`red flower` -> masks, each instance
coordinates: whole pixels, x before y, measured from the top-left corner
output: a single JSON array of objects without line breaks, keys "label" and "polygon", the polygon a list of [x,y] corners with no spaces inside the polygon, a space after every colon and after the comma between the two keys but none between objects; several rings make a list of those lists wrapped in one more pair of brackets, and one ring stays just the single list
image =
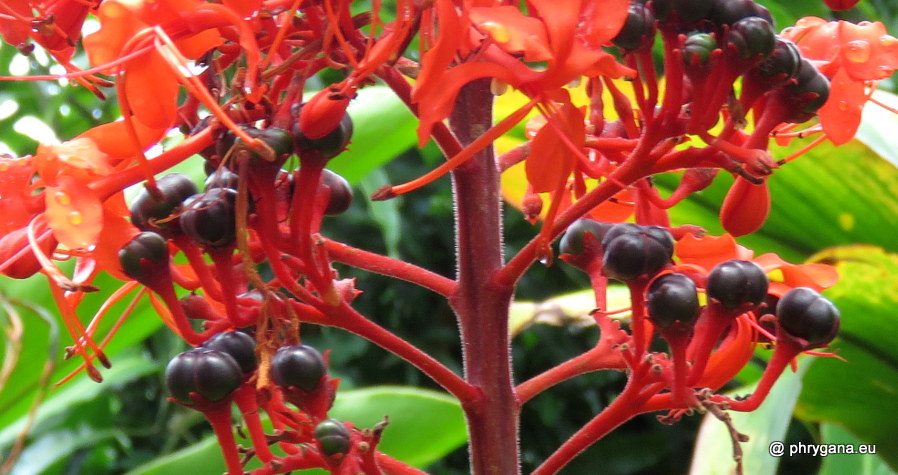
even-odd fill
[{"label": "red flower", "polygon": [[794,27],[786,28],[781,35],[797,44],[803,56],[813,62],[823,74],[831,79],[829,99],[818,112],[822,127],[831,141],[838,145],[849,141],[854,135],[860,123],[863,106],[868,101],[877,81],[887,78],[898,68],[898,38],[888,35],[882,22],[863,22],[856,24],[843,21],[828,22],[818,17],[806,17],[799,20]]},{"label": "red flower", "polygon": [[[419,139],[423,144],[429,136],[433,124],[447,117],[460,88],[473,80],[488,77],[499,79],[521,90],[533,99],[546,100],[545,94],[556,90],[584,75],[598,75],[621,76],[632,71],[617,63],[613,56],[602,49],[618,32],[626,18],[628,0],[577,0],[560,4],[546,0],[532,0],[530,15],[525,15],[516,8],[507,6],[475,7],[459,12],[452,6],[452,2],[437,0],[440,33],[438,42],[423,55],[421,73],[414,89],[413,99],[419,106],[420,118]],[[486,35],[495,45],[484,45],[478,59],[449,68],[456,54],[472,50]],[[534,69],[517,59],[522,53],[525,60],[549,62],[546,69]],[[465,38],[472,38],[473,46]]]}]

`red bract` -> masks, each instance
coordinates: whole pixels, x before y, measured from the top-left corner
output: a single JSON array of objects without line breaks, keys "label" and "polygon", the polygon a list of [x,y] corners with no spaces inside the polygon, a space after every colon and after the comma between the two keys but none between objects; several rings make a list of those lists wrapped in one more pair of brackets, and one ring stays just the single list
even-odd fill
[{"label": "red bract", "polygon": [[832,10],[837,11],[848,10],[852,8],[859,3],[860,0],[824,0],[824,3]]}]

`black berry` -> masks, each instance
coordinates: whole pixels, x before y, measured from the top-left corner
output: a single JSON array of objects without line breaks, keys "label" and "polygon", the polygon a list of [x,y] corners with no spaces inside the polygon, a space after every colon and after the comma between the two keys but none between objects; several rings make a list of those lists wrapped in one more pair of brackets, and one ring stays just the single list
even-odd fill
[{"label": "black berry", "polygon": [[776,313],[781,327],[791,335],[806,340],[810,346],[819,346],[830,342],[837,335],[840,325],[840,313],[833,303],[814,290],[806,287],[799,287],[791,290],[780,299],[776,307]]},{"label": "black berry", "polygon": [[137,235],[119,250],[118,257],[124,273],[129,277],[139,280],[149,277],[158,272],[159,266],[168,266],[169,253],[165,238],[156,233],[146,231]]},{"label": "black berry", "polygon": [[667,328],[679,322],[680,326],[691,326],[698,317],[700,307],[695,283],[686,275],[678,273],[663,274],[653,281],[649,288],[647,295],[647,307],[649,315],[652,321],[661,328]]},{"label": "black berry", "polygon": [[204,193],[192,196],[183,202],[181,217],[181,225],[184,233],[203,246],[218,247],[230,244],[234,241],[236,234],[235,228],[236,224],[235,210],[236,206],[236,191],[228,188],[213,188]]},{"label": "black berry", "polygon": [[144,187],[132,202],[130,209],[132,224],[144,231],[154,231],[169,237],[180,233],[179,220],[176,215],[177,208],[181,205],[184,199],[194,194],[198,191],[193,181],[185,175],[177,173],[170,173],[155,181],[160,195],[155,197]]},{"label": "black berry", "polygon": [[756,306],[766,299],[769,283],[769,279],[761,267],[751,261],[729,260],[716,266],[708,276],[706,289],[708,297],[715,300],[728,309],[734,309],[745,304]]},{"label": "black berry", "polygon": [[305,391],[312,391],[317,388],[326,372],[326,368],[323,356],[314,348],[304,345],[292,345],[279,348],[271,362],[271,376],[275,383],[284,388],[294,386]]},{"label": "black berry", "polygon": [[223,352],[202,348],[196,348],[175,356],[167,366],[165,376],[166,384],[174,398],[186,404],[194,403],[190,396],[191,392],[197,393],[207,400],[213,402],[221,400],[240,386],[242,379],[240,368],[233,358]]},{"label": "black berry", "polygon": [[662,228],[654,226],[640,226],[628,223],[623,223],[614,226],[606,233],[602,243],[604,252],[603,265],[603,273],[610,278],[626,282],[642,275],[654,274],[670,261],[673,253],[674,240],[670,234]]},{"label": "black berry", "polygon": [[253,372],[257,366],[257,361],[255,351],[256,342],[252,337],[245,333],[239,331],[219,333],[201,345],[205,348],[222,352],[232,357],[239,366],[242,372],[246,374]]}]

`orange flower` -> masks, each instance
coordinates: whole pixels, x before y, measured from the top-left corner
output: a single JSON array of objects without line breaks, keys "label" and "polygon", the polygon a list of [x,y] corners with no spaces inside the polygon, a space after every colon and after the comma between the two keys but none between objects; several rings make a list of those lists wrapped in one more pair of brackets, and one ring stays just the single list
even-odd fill
[{"label": "orange flower", "polygon": [[[459,12],[446,0],[437,0],[440,31],[437,43],[423,55],[421,72],[413,92],[413,101],[419,104],[419,142],[426,142],[433,125],[448,116],[460,87],[476,79],[489,77],[498,79],[520,89],[533,99],[546,100],[545,94],[553,92],[583,75],[607,75],[616,77],[630,73],[630,69],[618,64],[612,55],[602,49],[618,32],[627,16],[628,0],[575,0],[560,4],[546,0],[531,1],[531,15],[525,15],[516,8],[507,6],[475,7]],[[483,46],[479,59],[449,68],[455,55],[474,48],[465,39],[480,43],[484,35],[496,44]],[[517,59],[522,53],[525,60],[549,62],[546,69],[534,69]]]},{"label": "orange flower", "polygon": [[877,81],[887,78],[898,68],[898,38],[888,35],[882,22],[863,22],[855,24],[844,21],[828,21],[815,17],[806,17],[799,20],[794,27],[787,28],[781,33],[782,37],[793,41],[799,46],[802,56],[812,61],[822,73],[831,79],[829,99],[818,112],[822,127],[831,141],[838,145],[849,141],[854,135],[860,123],[863,106],[868,101]]},{"label": "orange flower", "polygon": [[[189,13],[202,4],[199,0],[176,1],[168,0],[150,2],[146,1],[106,0],[96,12],[102,26],[100,30],[84,38],[83,43],[92,65],[99,66],[110,63],[146,44],[141,44],[140,37],[147,43],[151,38],[152,27],[161,26],[175,41],[176,46],[185,57],[194,59],[220,43],[220,37],[216,29],[200,29],[194,34],[189,19]],[[173,125],[176,115],[179,81],[167,60],[159,51],[152,51],[140,59],[128,62],[123,68],[126,78],[124,82],[123,93],[135,120],[150,128],[160,131],[159,135]]]}]

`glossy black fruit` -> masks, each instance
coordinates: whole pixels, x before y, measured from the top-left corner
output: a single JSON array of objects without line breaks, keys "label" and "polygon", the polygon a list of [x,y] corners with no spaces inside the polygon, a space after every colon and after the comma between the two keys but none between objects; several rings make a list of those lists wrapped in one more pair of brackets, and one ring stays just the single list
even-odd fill
[{"label": "glossy black fruit", "polygon": [[782,328],[791,335],[806,340],[810,346],[816,346],[828,343],[837,335],[840,325],[840,313],[833,303],[811,288],[799,287],[791,290],[782,297],[776,305],[776,315]]},{"label": "glossy black fruit", "polygon": [[330,194],[328,204],[324,212],[326,216],[333,216],[341,214],[349,208],[353,199],[353,191],[347,180],[337,173],[324,169],[322,171],[321,186],[329,188]]},{"label": "glossy black fruit", "polygon": [[314,430],[314,435],[320,444],[324,453],[328,455],[341,454],[348,452],[351,443],[350,432],[342,422],[334,418],[330,418],[319,423]]},{"label": "glossy black fruit", "polygon": [[228,245],[234,241],[236,234],[235,228],[236,224],[235,210],[237,192],[228,188],[213,188],[204,193],[195,195],[184,201],[180,218],[182,228],[185,234],[203,246],[218,247]]},{"label": "glossy black fruit", "polygon": [[760,266],[751,261],[729,260],[716,266],[708,276],[707,285],[707,295],[729,309],[734,309],[745,304],[756,306],[763,302],[767,295],[769,284],[769,280],[766,274]]},{"label": "glossy black fruit", "polygon": [[186,404],[190,404],[194,402],[190,396],[191,392],[197,393],[207,400],[212,402],[221,400],[240,386],[242,379],[240,368],[233,358],[223,352],[201,348],[196,348],[180,354],[171,360],[166,369],[165,378],[167,387],[174,398]]},{"label": "glossy black fruit", "polygon": [[674,14],[682,24],[692,24],[704,19],[708,18],[711,11],[712,0],[652,0],[651,4],[655,17],[662,21],[667,21]]},{"label": "glossy black fruit", "polygon": [[204,186],[205,190],[209,190],[215,188],[227,188],[235,190],[238,188],[239,180],[239,176],[226,167],[221,167],[214,170],[210,173],[205,181]]},{"label": "glossy black fruit", "polygon": [[639,276],[654,274],[670,261],[673,253],[674,240],[670,234],[662,228],[654,226],[640,226],[628,223],[623,223],[614,226],[606,233],[602,243],[604,252],[603,265],[603,273],[608,277],[625,282],[629,281]]},{"label": "glossy black fruit", "polygon": [[317,388],[326,372],[326,368],[323,356],[314,348],[304,345],[292,345],[279,348],[271,362],[271,376],[275,383],[284,388],[294,386],[305,391],[312,391]]},{"label": "glossy black fruit", "polygon": [[668,328],[678,321],[681,326],[691,326],[698,317],[700,306],[696,287],[694,282],[684,274],[676,273],[662,275],[653,281],[649,288],[647,295],[647,307],[650,319],[660,328]]},{"label": "glossy black fruit", "polygon": [[713,22],[719,25],[731,25],[745,18],[754,17],[758,17],[764,19],[772,25],[773,21],[772,16],[767,8],[758,4],[752,0],[713,0],[711,9],[710,18]]},{"label": "glossy black fruit", "polygon": [[768,21],[756,16],[740,19],[732,25],[726,38],[728,44],[741,59],[765,59],[772,54],[776,45],[776,34]]},{"label": "glossy black fruit", "polygon": [[560,240],[559,249],[562,254],[578,255],[584,250],[583,245],[586,233],[590,233],[597,244],[601,243],[606,234],[614,225],[610,223],[599,222],[595,220],[587,218],[583,218],[575,221],[569,226]]},{"label": "glossy black fruit", "polygon": [[255,352],[256,342],[252,337],[245,333],[239,331],[219,333],[201,345],[205,348],[222,352],[232,357],[238,365],[243,373],[246,374],[253,372],[257,366],[257,361]]},{"label": "glossy black fruit", "polygon": [[628,16],[623,26],[618,34],[612,40],[613,44],[625,50],[636,50],[652,44],[655,36],[655,19],[650,9],[640,3],[630,3],[628,10]]},{"label": "glossy black fruit", "polygon": [[777,37],[773,53],[756,67],[763,76],[772,77],[779,77],[785,80],[797,76],[801,61],[801,55],[796,45],[790,41]]},{"label": "glossy black fruit", "polygon": [[795,83],[785,86],[787,91],[792,95],[797,110],[793,112],[795,116],[790,120],[798,123],[803,122],[808,119],[810,115],[814,114],[825,103],[829,96],[830,83],[828,79],[818,71],[816,67],[809,61],[805,59],[801,59],[798,72],[795,77]]},{"label": "glossy black fruit", "polygon": [[162,197],[155,197],[144,187],[132,202],[130,208],[132,224],[144,231],[154,231],[169,237],[180,233],[179,220],[175,214],[185,198],[197,193],[197,188],[193,181],[185,175],[177,173],[170,173],[155,181]]},{"label": "glossy black fruit", "polygon": [[118,257],[124,273],[129,277],[139,280],[149,277],[158,272],[160,266],[168,266],[169,253],[165,238],[156,233],[145,231],[136,236],[119,250]]}]

